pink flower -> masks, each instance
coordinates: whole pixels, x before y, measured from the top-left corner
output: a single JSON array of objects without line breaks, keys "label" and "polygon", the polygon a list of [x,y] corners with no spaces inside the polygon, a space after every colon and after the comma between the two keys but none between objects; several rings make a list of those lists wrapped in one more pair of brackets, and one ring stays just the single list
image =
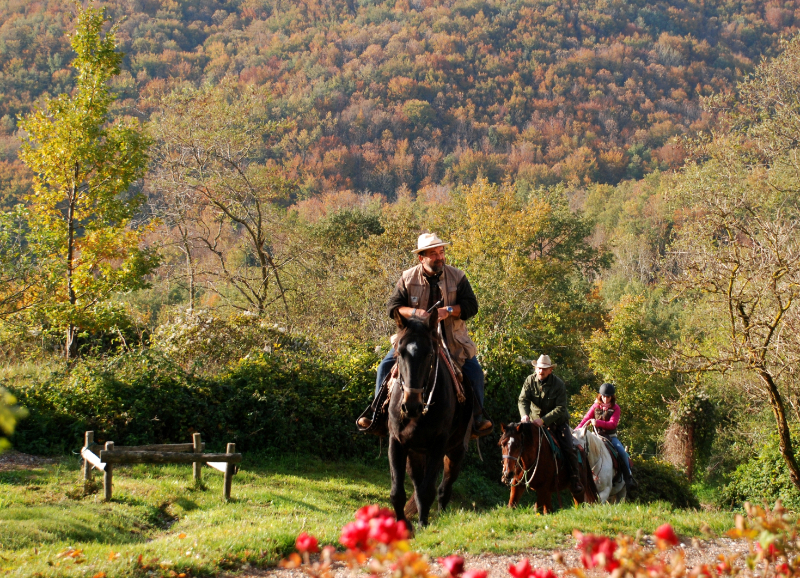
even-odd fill
[{"label": "pink flower", "polygon": [[366,549],[370,531],[370,526],[368,522],[363,520],[358,520],[348,524],[343,527],[339,540],[344,546],[351,550]]},{"label": "pink flower", "polygon": [[590,535],[585,535],[575,529],[574,534],[578,541],[577,548],[582,551],[582,562],[585,568],[589,569],[598,566],[610,572],[611,572],[620,566],[619,561],[614,558],[614,552],[616,551],[617,545],[615,541],[609,538],[602,536]]},{"label": "pink flower", "polygon": [[319,551],[318,544],[318,540],[314,537],[304,532],[297,537],[296,541],[295,546],[298,551],[302,553],[308,552],[315,553]]},{"label": "pink flower", "polygon": [[673,529],[670,524],[665,524],[657,528],[653,535],[659,540],[665,542],[670,545],[674,546],[678,544],[679,540]]},{"label": "pink flower", "polygon": [[510,565],[508,570],[511,575],[515,578],[529,578],[533,572],[528,558],[520,560],[516,565]]},{"label": "pink flower", "polygon": [[367,522],[375,518],[395,518],[395,513],[386,508],[381,508],[376,504],[368,505],[361,508],[356,512],[355,516],[357,520],[361,520]]},{"label": "pink flower", "polygon": [[461,557],[456,555],[452,555],[445,558],[439,558],[438,561],[447,571],[452,577],[456,578],[462,574],[464,570],[464,559]]},{"label": "pink flower", "polygon": [[484,570],[468,570],[462,574],[462,578],[487,578],[487,572]]}]

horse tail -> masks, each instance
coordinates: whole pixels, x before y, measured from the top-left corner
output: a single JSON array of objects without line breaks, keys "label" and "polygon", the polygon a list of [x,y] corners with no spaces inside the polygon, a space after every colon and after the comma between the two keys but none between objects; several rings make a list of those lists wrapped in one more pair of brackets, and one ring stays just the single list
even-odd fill
[{"label": "horse tail", "polygon": [[416,493],[415,491],[407,501],[404,508],[404,514],[407,519],[413,516],[418,514],[418,510],[416,500]]}]

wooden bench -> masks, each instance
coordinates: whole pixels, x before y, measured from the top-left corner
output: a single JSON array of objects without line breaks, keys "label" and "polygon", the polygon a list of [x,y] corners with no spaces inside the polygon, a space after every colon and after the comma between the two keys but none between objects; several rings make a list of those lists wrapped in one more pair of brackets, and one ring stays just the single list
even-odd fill
[{"label": "wooden bench", "polygon": [[93,468],[103,472],[104,500],[111,500],[112,493],[113,464],[156,463],[160,464],[179,463],[193,464],[193,478],[196,484],[201,481],[201,469],[203,463],[224,474],[223,497],[227,502],[230,498],[232,479],[238,468],[235,464],[241,463],[242,455],[235,452],[235,443],[227,444],[226,453],[202,453],[206,446],[201,441],[201,433],[194,433],[192,443],[178,444],[158,444],[139,446],[115,446],[113,441],[106,442],[103,450],[97,455],[90,450],[94,442],[94,431],[86,431],[85,436],[85,443],[80,453],[84,461],[83,468],[84,480],[91,481]]}]

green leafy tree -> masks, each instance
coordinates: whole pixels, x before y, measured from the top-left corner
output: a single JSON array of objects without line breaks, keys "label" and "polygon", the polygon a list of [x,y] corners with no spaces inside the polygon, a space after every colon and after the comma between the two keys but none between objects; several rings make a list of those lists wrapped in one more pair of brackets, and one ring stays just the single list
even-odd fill
[{"label": "green leafy tree", "polygon": [[666,269],[668,282],[695,312],[693,325],[687,327],[683,339],[672,343],[669,361],[656,366],[687,372],[716,372],[743,375],[749,389],[770,404],[781,451],[793,484],[800,489],[800,471],[791,434],[787,404],[797,393],[796,369],[800,360],[800,172],[798,165],[797,127],[800,123],[800,39],[794,39],[780,57],[761,66],[751,79],[740,86],[738,101],[712,103],[723,104],[723,118],[729,128],[698,147],[703,161],[688,166],[671,199],[684,213],[671,252],[672,266]]},{"label": "green leafy tree", "polygon": [[[0,386],[0,434],[11,435],[18,420],[23,418],[27,415],[27,411],[23,408],[16,406],[16,398]],[[0,435],[0,453],[9,446],[9,441],[4,437]]]},{"label": "green leafy tree", "polygon": [[104,327],[114,323],[114,312],[108,301],[114,293],[143,287],[143,276],[155,266],[158,257],[152,252],[139,250],[140,233],[129,227],[143,200],[141,195],[131,193],[131,186],[142,177],[147,160],[148,139],[134,118],[111,119],[109,109],[114,99],[109,88],[109,80],[119,73],[123,54],[116,51],[115,26],[103,35],[106,19],[104,11],[78,8],[77,26],[70,40],[76,56],[72,64],[78,75],[73,93],[46,100],[19,123],[26,137],[19,155],[34,173],[33,192],[27,199],[30,206],[31,248],[37,255],[53,257],[45,275],[56,287],[45,311],[52,324],[66,331],[66,358],[74,358],[78,352],[77,337],[80,331]]},{"label": "green leafy tree", "polygon": [[[667,426],[670,413],[663,400],[675,399],[678,395],[676,374],[665,375],[653,372],[650,359],[665,356],[657,340],[669,337],[668,320],[658,319],[655,308],[659,306],[658,299],[647,300],[643,295],[635,296],[625,295],[611,312],[603,328],[596,329],[584,343],[592,370],[605,381],[615,383],[620,406],[623,411],[622,426],[626,442],[636,448],[653,450]],[[587,409],[597,394],[596,390],[586,388],[579,397],[582,404],[573,408],[580,414]]]}]

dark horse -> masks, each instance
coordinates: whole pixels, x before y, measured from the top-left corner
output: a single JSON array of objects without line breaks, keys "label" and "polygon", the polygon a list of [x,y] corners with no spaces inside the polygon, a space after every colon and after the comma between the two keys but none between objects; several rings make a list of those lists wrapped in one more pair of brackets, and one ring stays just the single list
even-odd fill
[{"label": "dark horse", "polygon": [[465,382],[464,401],[459,403],[451,375],[439,353],[442,345],[437,332],[438,321],[435,310],[426,322],[417,317],[406,320],[399,316],[395,317],[399,328],[395,347],[399,365],[399,378],[391,391],[388,411],[389,433],[389,456],[392,478],[391,500],[398,520],[403,520],[412,529],[406,517],[406,495],[404,484],[406,468],[413,481],[414,494],[408,504],[409,514],[415,510],[419,513],[419,523],[423,526],[427,525],[431,506],[436,494],[435,482],[444,463],[444,475],[438,490],[439,509],[444,510],[451,497],[453,484],[460,473],[471,433],[473,400],[471,388]]},{"label": "dark horse", "polygon": [[[552,494],[570,488],[570,476],[563,456],[556,457],[544,432],[544,428],[531,423],[501,425],[502,435],[499,442],[503,455],[503,467],[502,482],[511,487],[511,492],[508,507],[515,508],[527,487],[536,491],[536,508],[545,514],[551,510]],[[579,476],[584,489],[584,495],[572,496],[576,503],[595,503],[598,499],[597,492],[586,455],[582,452],[582,462]]]}]

